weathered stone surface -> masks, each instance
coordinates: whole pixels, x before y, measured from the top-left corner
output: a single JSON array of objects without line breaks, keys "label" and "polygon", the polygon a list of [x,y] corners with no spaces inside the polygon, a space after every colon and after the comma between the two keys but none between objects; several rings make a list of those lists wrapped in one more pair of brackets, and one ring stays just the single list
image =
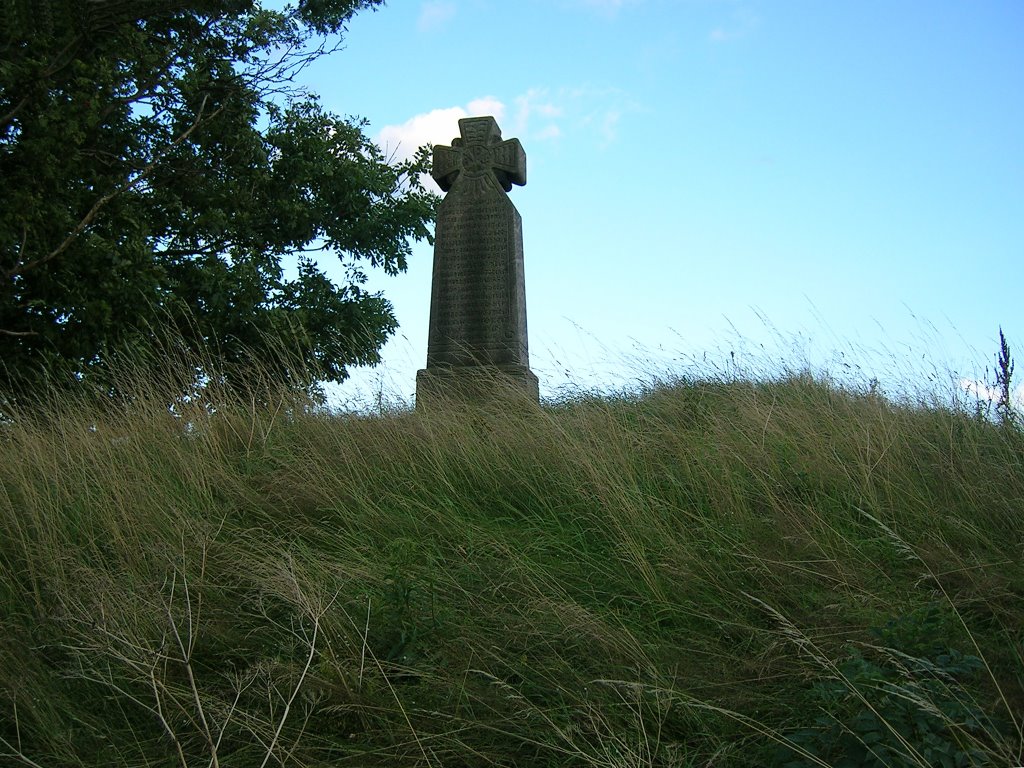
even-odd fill
[{"label": "weathered stone surface", "polygon": [[[436,396],[457,397],[463,389],[471,389],[475,395],[506,385],[537,400],[537,380],[529,366],[521,216],[505,192],[526,183],[526,156],[518,139],[503,140],[493,116],[459,120],[461,138],[454,139],[450,147],[434,147],[432,175],[446,195],[439,208],[435,238],[431,304],[426,368],[417,375],[417,403]],[[482,391],[480,382],[490,382]]]}]

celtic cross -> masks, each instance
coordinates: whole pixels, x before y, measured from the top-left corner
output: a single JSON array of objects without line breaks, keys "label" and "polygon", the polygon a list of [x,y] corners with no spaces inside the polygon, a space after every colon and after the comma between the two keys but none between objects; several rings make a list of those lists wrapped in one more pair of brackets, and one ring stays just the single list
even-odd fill
[{"label": "celtic cross", "polygon": [[502,140],[500,130],[494,118],[488,117],[465,118],[458,120],[461,137],[454,139],[451,146],[434,146],[432,176],[444,192],[448,192],[461,179],[472,180],[478,183],[488,184],[492,178],[507,192],[511,190],[513,184],[526,185],[526,155],[518,139]]}]

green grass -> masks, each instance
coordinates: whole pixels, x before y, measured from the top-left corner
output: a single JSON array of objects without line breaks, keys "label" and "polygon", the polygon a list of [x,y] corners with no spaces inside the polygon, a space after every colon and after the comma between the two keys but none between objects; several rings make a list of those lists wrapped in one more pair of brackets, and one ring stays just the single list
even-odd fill
[{"label": "green grass", "polygon": [[174,419],[158,386],[139,386],[132,398],[103,406],[54,394],[46,405],[16,411],[0,429],[0,765],[57,766],[917,766],[1020,765],[1024,752],[1024,432],[955,408],[892,401],[802,374],[771,381],[709,380],[660,385],[635,396],[580,398],[539,409],[474,410],[339,417],[316,412],[283,395],[264,395],[261,405],[223,395],[214,413],[195,402]]}]

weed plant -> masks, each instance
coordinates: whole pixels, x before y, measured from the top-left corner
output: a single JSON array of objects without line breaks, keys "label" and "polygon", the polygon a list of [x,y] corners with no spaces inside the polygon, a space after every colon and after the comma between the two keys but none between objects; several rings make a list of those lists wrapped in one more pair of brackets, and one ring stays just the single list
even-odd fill
[{"label": "weed plant", "polygon": [[32,406],[8,406],[0,432],[0,764],[32,766],[635,766],[1006,766],[1024,764],[1024,438],[1009,418],[997,424],[962,408],[891,400],[804,373],[757,381],[719,377],[668,382],[634,395],[576,398],[538,408],[440,408],[370,417],[334,416],[289,393],[255,386],[245,396],[218,390],[215,377],[193,398],[178,398],[183,380],[161,382],[137,368],[119,385],[117,401],[46,392]]}]

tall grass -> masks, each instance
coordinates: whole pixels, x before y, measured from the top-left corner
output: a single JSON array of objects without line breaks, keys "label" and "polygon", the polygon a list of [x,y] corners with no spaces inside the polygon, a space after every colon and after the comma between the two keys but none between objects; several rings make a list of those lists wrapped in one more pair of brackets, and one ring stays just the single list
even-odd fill
[{"label": "tall grass", "polygon": [[334,416],[266,387],[242,397],[211,389],[168,410],[182,382],[155,381],[136,369],[115,405],[55,393],[40,404],[13,410],[0,431],[0,763],[33,766],[469,766],[1020,765],[1024,750],[1024,433],[954,407],[900,403],[799,373],[764,382],[717,378],[666,383],[633,396],[582,397],[536,409],[437,409],[363,417]]}]

